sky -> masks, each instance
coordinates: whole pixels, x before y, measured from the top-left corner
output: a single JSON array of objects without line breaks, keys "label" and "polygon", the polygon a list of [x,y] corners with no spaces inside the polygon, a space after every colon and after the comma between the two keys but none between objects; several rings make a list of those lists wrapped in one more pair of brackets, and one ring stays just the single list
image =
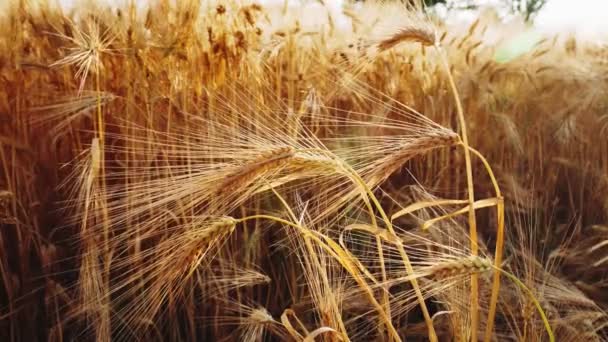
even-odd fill
[{"label": "sky", "polygon": [[554,31],[573,31],[585,35],[595,35],[604,33],[608,33],[608,0],[548,0],[547,4],[538,15],[536,19],[536,24],[539,28]]},{"label": "sky", "polygon": [[[580,37],[584,37],[595,38],[608,36],[608,0],[547,0],[546,4],[537,15],[534,23],[536,28],[544,32],[553,33],[575,33]],[[507,14],[507,9],[505,4],[508,0],[472,0],[478,5],[497,8],[500,14]],[[470,21],[474,20],[478,15],[473,11],[458,12],[450,12],[447,17],[458,22],[460,20]],[[453,3],[464,2],[467,0],[450,0]]]}]

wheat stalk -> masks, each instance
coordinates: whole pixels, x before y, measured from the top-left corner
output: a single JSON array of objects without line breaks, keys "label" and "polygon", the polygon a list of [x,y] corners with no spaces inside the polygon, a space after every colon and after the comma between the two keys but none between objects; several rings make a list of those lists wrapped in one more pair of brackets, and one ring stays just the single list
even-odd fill
[{"label": "wheat stalk", "polygon": [[[113,6],[83,1],[67,12],[48,1],[7,0],[0,23],[0,283],[7,295],[1,299],[0,328],[10,340],[91,338],[96,339],[172,340],[229,339],[249,326],[252,330],[233,339],[362,340],[396,340],[408,336],[422,314],[431,341],[436,328],[441,338],[475,338],[483,324],[487,342],[505,335],[543,339],[539,317],[519,313],[521,298],[535,294],[548,309],[561,339],[576,338],[575,330],[590,340],[604,338],[603,284],[595,281],[608,264],[602,254],[606,234],[585,226],[588,222],[604,225],[607,215],[606,188],[587,175],[606,174],[605,109],[605,51],[580,41],[544,44],[515,60],[499,65],[482,31],[489,28],[505,40],[510,29],[481,17],[462,31],[448,23],[439,38],[429,20],[420,20],[402,4],[367,1],[340,12],[327,1],[277,5],[244,5],[237,1],[158,1],[148,6]],[[497,181],[507,174],[540,191],[537,205],[520,208],[518,215],[527,211],[543,226],[504,239],[505,209],[521,199],[517,193],[502,197]],[[410,189],[414,181],[439,198],[455,198],[467,189],[471,198],[412,203]],[[496,233],[492,285],[477,287],[477,277],[491,267],[483,239]],[[571,229],[589,236],[589,241],[556,250],[554,236]],[[577,285],[550,274],[581,265],[598,255],[591,271],[574,273]],[[529,286],[529,290],[504,285],[503,264]],[[350,222],[365,222],[364,235],[342,240]],[[567,119],[558,132],[569,137],[569,144],[555,144],[555,126],[567,108]],[[230,305],[252,302],[265,303],[237,310],[237,320],[224,319]],[[431,300],[439,315],[448,312],[454,326],[440,324],[426,307]],[[524,257],[518,249],[525,240],[547,249]],[[294,328],[271,320],[291,306]],[[367,304],[349,314],[350,293],[359,293]],[[465,149],[464,159],[447,149],[413,159],[430,151],[456,144]],[[496,178],[484,157],[469,146],[466,129],[472,144],[482,147],[497,171]],[[442,43],[450,60],[426,48]],[[294,232],[301,238],[297,248],[284,242]],[[528,266],[550,255],[537,274]],[[468,207],[444,215],[447,207],[468,203]],[[469,212],[469,230],[455,215]],[[494,187],[495,197],[475,200],[473,191],[486,196]],[[566,170],[546,172],[557,159]],[[443,126],[461,127],[462,140]],[[280,205],[269,190],[285,192]],[[276,219],[286,209],[290,214],[288,223]],[[75,212],[68,217],[55,212],[68,207]],[[545,329],[553,339],[548,319],[541,314]],[[503,248],[512,249],[509,259],[502,261]],[[378,38],[384,26],[397,28]],[[430,230],[417,231],[418,219]],[[588,93],[585,97],[564,96],[574,92]],[[299,216],[288,208],[297,201]],[[393,216],[396,227],[386,215],[404,207]],[[527,128],[514,133],[514,125]],[[516,229],[522,222],[508,222]]]}]

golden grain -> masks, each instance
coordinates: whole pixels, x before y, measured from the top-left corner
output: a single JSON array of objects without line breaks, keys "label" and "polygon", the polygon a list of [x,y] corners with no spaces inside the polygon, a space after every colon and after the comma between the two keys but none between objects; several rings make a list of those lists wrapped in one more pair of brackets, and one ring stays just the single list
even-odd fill
[{"label": "golden grain", "polygon": [[[552,329],[562,339],[606,340],[606,290],[608,222],[608,148],[606,50],[577,38],[544,37],[532,51],[505,62],[493,46],[511,38],[513,29],[484,14],[467,27],[431,21],[398,2],[366,1],[335,10],[328,1],[261,5],[231,1],[158,1],[145,6],[113,6],[83,0],[74,10],[64,11],[50,2],[10,1],[0,19],[0,289],[0,336],[7,340],[246,340],[386,340],[415,339],[458,340],[474,336],[485,325],[485,339],[549,340]],[[494,279],[480,274],[493,271]]]}]

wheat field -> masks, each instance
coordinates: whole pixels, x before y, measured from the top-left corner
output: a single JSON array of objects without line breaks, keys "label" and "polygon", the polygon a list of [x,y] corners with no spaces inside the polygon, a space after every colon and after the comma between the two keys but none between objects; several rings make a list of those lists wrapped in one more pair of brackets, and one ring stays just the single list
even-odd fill
[{"label": "wheat field", "polygon": [[144,6],[132,0],[116,6],[86,0],[65,11],[53,1],[8,0],[0,21],[0,340],[10,341],[608,341],[608,49],[573,37],[544,36],[525,54],[505,61],[496,59],[498,46],[515,32],[486,15],[466,27],[448,26],[416,6],[382,2],[348,3],[337,11],[328,0],[264,5],[244,0],[159,0]]}]

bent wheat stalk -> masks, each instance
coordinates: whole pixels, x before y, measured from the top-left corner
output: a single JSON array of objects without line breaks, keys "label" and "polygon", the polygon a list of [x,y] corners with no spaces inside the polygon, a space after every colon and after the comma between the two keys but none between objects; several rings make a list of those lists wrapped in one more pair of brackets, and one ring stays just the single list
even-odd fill
[{"label": "bent wheat stalk", "polygon": [[496,271],[501,273],[515,283],[518,287],[529,295],[530,299],[533,303],[537,310],[543,322],[544,327],[547,333],[550,342],[555,342],[555,336],[546,314],[541,305],[536,298],[533,292],[520,280],[514,275],[500,268],[493,266]]},{"label": "bent wheat stalk", "polygon": [[469,147],[469,150],[475,154],[482,162],[493,184],[497,201],[496,205],[497,215],[497,227],[495,253],[495,272],[493,277],[493,281],[490,305],[488,316],[488,321],[485,332],[484,341],[488,342],[491,340],[498,299],[500,288],[500,273],[499,268],[501,267],[504,247],[504,227],[505,223],[504,200],[499,185],[489,164],[483,155],[473,148]]},{"label": "bent wheat stalk", "polygon": [[250,220],[261,219],[268,220],[298,229],[304,236],[308,237],[315,242],[330,255],[338,261],[342,266],[353,278],[366,294],[369,300],[375,308],[386,326],[392,338],[397,341],[402,341],[398,333],[391,321],[384,308],[376,299],[372,290],[364,279],[361,271],[367,274],[366,270],[360,270],[363,266],[359,263],[352,262],[357,259],[324,235],[318,232],[307,229],[299,224],[270,215],[259,214],[240,218],[236,222],[245,222]]},{"label": "bent wheat stalk", "polygon": [[[475,201],[474,190],[474,185],[471,160],[467,132],[466,122],[462,105],[458,91],[446,57],[443,51],[440,49],[438,44],[434,44],[441,57],[442,63],[447,75],[450,87],[455,101],[461,134],[462,145],[464,149],[465,162],[469,205],[469,232],[471,244],[471,252],[473,256],[477,256],[479,252],[476,216],[476,212],[474,206]],[[471,279],[470,314],[471,314],[471,341],[477,341],[478,318],[479,290],[479,280],[477,274],[472,274]]]},{"label": "bent wheat stalk", "polygon": [[[330,165],[337,166],[340,171],[344,172],[347,177],[359,188],[364,201],[369,210],[370,218],[374,227],[378,227],[370,200],[372,202],[382,218],[388,230],[393,236],[397,235],[390,220],[377,198],[367,184],[355,170],[351,166],[337,158],[334,160],[330,155]],[[431,341],[436,341],[437,339],[431,316],[426,305],[422,291],[416,279],[412,278],[410,281],[415,293],[429,332],[429,337]],[[414,269],[407,253],[402,243],[398,240],[396,245],[403,262],[404,267],[408,274],[414,274]],[[377,249],[381,251],[381,240],[377,238]],[[383,260],[383,254],[379,253],[379,254]],[[326,154],[326,151],[319,151]],[[383,278],[386,276],[383,272]]]}]

